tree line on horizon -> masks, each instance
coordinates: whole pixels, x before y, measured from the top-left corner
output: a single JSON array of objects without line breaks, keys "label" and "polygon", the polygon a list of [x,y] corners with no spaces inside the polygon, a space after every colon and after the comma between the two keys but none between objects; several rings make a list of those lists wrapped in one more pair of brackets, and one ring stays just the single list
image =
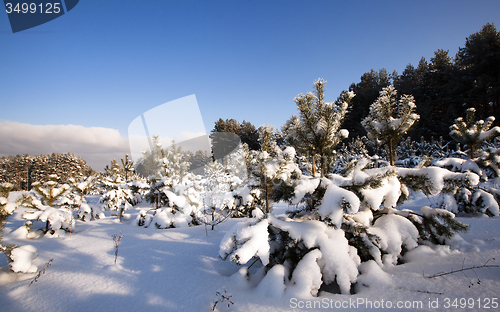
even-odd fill
[{"label": "tree line on horizon", "polygon": [[26,190],[30,190],[33,182],[42,181],[47,181],[50,175],[55,174],[60,177],[59,183],[67,183],[69,178],[73,178],[77,179],[90,176],[96,172],[87,164],[85,160],[70,153],[64,154],[52,153],[32,156],[28,154],[4,157],[0,157],[0,182],[10,182],[13,186],[13,191]]},{"label": "tree line on horizon", "polygon": [[487,23],[482,29],[466,38],[465,46],[460,48],[454,57],[450,56],[448,51],[438,49],[428,62],[423,56],[417,65],[408,64],[400,75],[395,71],[391,74],[384,68],[378,71],[372,70],[362,75],[359,82],[350,84],[349,91],[354,91],[356,95],[352,101],[351,108],[344,122],[343,127],[348,130],[352,139],[363,136],[366,132],[361,124],[362,119],[369,113],[370,106],[377,98],[382,89],[392,84],[397,89],[399,94],[409,94],[413,96],[417,107],[416,111],[421,117],[409,135],[416,141],[422,137],[426,140],[442,137],[449,142],[449,127],[457,117],[466,115],[466,111],[470,108],[476,108],[476,117],[483,119],[489,116],[500,116],[500,33],[492,23]]},{"label": "tree line on horizon", "polygon": [[[500,116],[500,33],[492,23],[487,23],[482,29],[466,38],[465,46],[459,49],[454,58],[449,55],[449,51],[438,49],[428,62],[423,56],[416,67],[409,63],[400,75],[394,70],[391,74],[384,68],[378,71],[372,69],[361,76],[359,82],[351,84],[348,90],[354,92],[355,96],[351,101],[350,106],[343,122],[343,128],[349,131],[349,141],[368,134],[362,124],[363,119],[369,114],[370,107],[378,98],[383,88],[393,85],[399,96],[406,94],[413,96],[416,107],[416,113],[421,117],[408,135],[417,142],[422,138],[428,141],[442,137],[446,141],[452,141],[449,128],[458,117],[466,115],[469,108],[476,108],[475,116],[480,119],[484,119],[490,116]],[[240,136],[242,143],[247,143],[251,150],[259,150],[258,129],[248,121],[239,122],[233,118],[224,120],[220,118],[215,124],[212,132],[231,132]],[[278,132],[277,139],[278,145],[283,139]]]}]

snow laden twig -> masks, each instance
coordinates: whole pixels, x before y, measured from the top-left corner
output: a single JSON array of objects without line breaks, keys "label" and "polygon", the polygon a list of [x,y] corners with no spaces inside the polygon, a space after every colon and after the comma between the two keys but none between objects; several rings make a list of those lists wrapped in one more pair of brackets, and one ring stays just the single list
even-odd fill
[{"label": "snow laden twig", "polygon": [[469,289],[473,284],[470,279],[464,272],[469,270],[473,271],[478,279],[477,285],[478,284],[480,284],[480,280],[477,274],[474,270],[476,269],[487,268],[495,268],[500,267],[500,265],[491,265],[493,264],[488,265],[489,260],[495,260],[495,258],[491,258],[487,260],[485,264],[481,265],[475,265],[471,267],[467,267],[465,268],[464,266],[465,258],[462,264],[462,268],[461,269],[453,270],[445,272],[442,272],[427,276],[423,275],[427,278],[432,278],[441,277],[457,273],[462,273],[469,281]]},{"label": "snow laden twig", "polygon": [[217,299],[214,303],[211,310],[214,311],[216,311],[216,307],[219,302],[224,303],[222,302],[227,302],[228,307],[231,307],[229,306],[235,303],[230,300],[230,299],[232,296],[231,294],[230,296],[224,288],[224,293],[222,293],[218,291],[216,293]]},{"label": "snow laden twig", "polygon": [[120,244],[120,241],[123,236],[123,235],[120,231],[120,234],[113,234],[112,236],[114,244],[115,250],[115,258],[114,262],[116,265],[118,253],[118,249]]},{"label": "snow laden twig", "polygon": [[442,295],[445,293],[440,292],[436,292],[425,290],[412,289],[401,287],[397,288],[399,289],[409,291],[421,293],[433,294]]},{"label": "snow laden twig", "polygon": [[45,274],[45,270],[50,266],[53,260],[54,259],[50,259],[44,266],[37,274],[33,280],[32,280],[28,286],[30,286],[35,282],[37,282],[39,278],[40,278],[42,274]]}]

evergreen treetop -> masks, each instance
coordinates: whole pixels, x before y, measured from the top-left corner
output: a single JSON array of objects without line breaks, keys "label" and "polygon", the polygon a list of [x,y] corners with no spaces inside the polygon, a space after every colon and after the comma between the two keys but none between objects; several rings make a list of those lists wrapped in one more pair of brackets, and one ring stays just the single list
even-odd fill
[{"label": "evergreen treetop", "polygon": [[316,156],[319,156],[321,160],[321,175],[325,175],[325,165],[322,157],[337,145],[344,139],[348,137],[349,132],[344,129],[340,129],[348,108],[350,102],[355,95],[353,91],[347,92],[345,90],[335,102],[326,102],[324,98],[324,89],[326,81],[322,79],[318,79],[314,84],[314,91],[306,94],[300,94],[294,98],[300,116],[293,115],[290,120],[288,120],[283,129],[287,132],[289,141],[295,148],[301,152],[312,156],[312,175],[315,176],[315,168]]},{"label": "evergreen treetop", "polygon": [[500,135],[500,127],[497,126],[492,128],[491,127],[496,117],[491,116],[484,120],[475,121],[475,108],[470,108],[467,110],[466,121],[461,117],[457,118],[452,126],[450,126],[450,136],[459,143],[467,145],[469,149],[469,156],[472,160],[475,156],[475,149],[484,141],[490,140]]},{"label": "evergreen treetop", "polygon": [[361,122],[368,134],[367,135],[374,145],[379,146],[387,143],[391,165],[394,165],[394,155],[397,144],[419,118],[420,116],[414,112],[416,106],[412,95],[404,95],[397,101],[397,92],[393,85],[391,85],[382,89],[378,98],[370,107],[370,114]]}]

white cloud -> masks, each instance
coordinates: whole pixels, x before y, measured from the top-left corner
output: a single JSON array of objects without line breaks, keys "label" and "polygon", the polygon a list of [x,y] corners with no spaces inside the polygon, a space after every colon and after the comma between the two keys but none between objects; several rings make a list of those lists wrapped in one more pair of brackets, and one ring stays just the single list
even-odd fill
[{"label": "white cloud", "polygon": [[[161,148],[166,149],[171,149],[173,140],[178,147],[181,147],[181,151],[187,151],[196,152],[200,150],[210,153],[211,149],[210,140],[208,136],[203,132],[196,132],[198,133],[184,131],[180,133],[179,138],[175,139],[165,136],[158,136],[157,142],[161,144]],[[150,150],[150,142],[146,135],[129,135],[129,141],[131,154],[131,158],[135,161],[143,156],[143,150]]]},{"label": "white cloud", "polygon": [[201,136],[205,136],[207,135],[206,132],[195,132],[182,131],[179,135],[179,142],[197,138]]},{"label": "white cloud", "polygon": [[99,127],[86,127],[78,125],[36,125],[26,124],[8,121],[4,121],[0,123],[0,156],[14,155],[19,154],[28,154],[32,155],[58,153],[66,153],[70,152],[86,160],[89,165],[95,170],[102,171],[105,165],[109,164],[112,159],[120,159],[126,154],[130,152],[128,139],[120,134],[118,130],[109,128]]}]

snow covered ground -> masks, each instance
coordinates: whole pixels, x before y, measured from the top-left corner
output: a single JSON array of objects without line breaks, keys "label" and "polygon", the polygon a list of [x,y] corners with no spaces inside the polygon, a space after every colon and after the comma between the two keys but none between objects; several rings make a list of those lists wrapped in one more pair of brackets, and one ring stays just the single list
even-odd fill
[{"label": "snow covered ground", "polygon": [[[0,257],[0,310],[12,312],[23,311],[51,312],[62,311],[210,311],[215,301],[221,299],[217,292],[228,295],[233,303],[228,309],[226,300],[217,304],[218,311],[323,311],[334,310],[349,311],[394,310],[441,311],[465,308],[471,311],[500,309],[500,268],[481,268],[435,278],[425,278],[432,274],[485,264],[500,265],[500,217],[458,217],[460,221],[470,225],[469,231],[461,236],[465,241],[456,240],[454,245],[462,250],[452,250],[444,246],[421,246],[406,255],[406,263],[380,269],[371,262],[362,265],[357,287],[359,292],[354,295],[343,295],[321,292],[318,297],[296,298],[285,295],[276,297],[272,284],[261,283],[257,288],[244,281],[236,264],[219,258],[219,244],[226,231],[242,219],[231,219],[219,225],[212,231],[204,226],[170,229],[145,228],[136,226],[134,221],[139,209],[128,210],[130,220],[120,222],[108,213],[105,219],[87,222],[77,221],[73,234],[61,233],[60,237],[45,236],[37,239],[26,239],[18,228],[23,225],[21,207],[9,218],[4,230],[4,244],[33,245],[38,251],[33,263],[40,270],[49,260],[54,259],[35,283],[29,286],[36,274],[12,273],[4,256]],[[420,196],[407,202],[404,207],[418,211],[421,206],[430,204],[426,197]],[[115,265],[115,252],[112,235],[123,233]],[[277,205],[273,214],[282,214],[286,209],[286,205]],[[89,197],[90,204],[97,203],[98,197]],[[254,272],[259,269],[256,263],[250,270]],[[138,207],[148,207],[145,202]]]}]

